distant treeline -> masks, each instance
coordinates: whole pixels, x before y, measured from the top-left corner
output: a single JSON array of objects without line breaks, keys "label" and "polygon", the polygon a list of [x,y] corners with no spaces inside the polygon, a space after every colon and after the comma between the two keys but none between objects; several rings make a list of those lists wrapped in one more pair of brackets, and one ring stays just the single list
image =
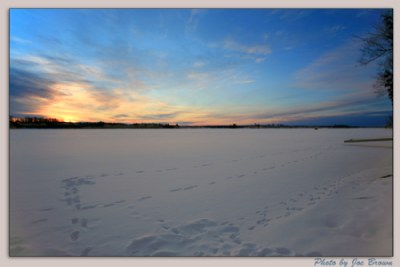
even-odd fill
[{"label": "distant treeline", "polygon": [[171,125],[168,123],[163,124],[161,123],[135,123],[131,124],[119,123],[111,123],[99,121],[100,122],[64,122],[54,118],[28,117],[21,118],[15,117],[10,117],[10,128],[60,128],[83,129],[106,128],[178,128],[180,125]]},{"label": "distant treeline", "polygon": [[320,126],[300,125],[294,125],[274,124],[259,124],[243,125],[239,125],[234,124],[230,125],[215,125],[195,126],[181,126],[181,128],[233,128],[313,128],[317,130],[317,129],[322,128],[359,128],[346,125],[337,125],[337,124],[329,126]]},{"label": "distant treeline", "polygon": [[134,123],[130,124],[122,123],[113,123],[98,121],[100,122],[64,122],[54,118],[30,117],[10,117],[9,124],[10,122],[10,128],[48,128],[87,129],[99,129],[97,128],[106,129],[140,129],[179,128],[313,128],[317,130],[319,128],[356,128],[346,125],[319,126],[295,126],[280,124],[262,124],[240,125],[235,124],[225,125],[214,125],[192,126],[164,123]]}]

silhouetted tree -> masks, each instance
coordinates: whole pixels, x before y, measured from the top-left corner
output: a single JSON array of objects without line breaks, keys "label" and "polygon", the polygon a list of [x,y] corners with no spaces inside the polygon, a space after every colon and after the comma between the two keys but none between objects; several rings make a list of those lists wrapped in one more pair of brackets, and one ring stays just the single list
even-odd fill
[{"label": "silhouetted tree", "polygon": [[361,37],[362,43],[361,51],[362,55],[359,61],[362,65],[366,65],[374,61],[379,61],[380,70],[378,72],[374,86],[374,87],[379,95],[388,95],[393,105],[393,12],[389,11],[381,15],[381,21],[375,28],[374,32],[370,33],[365,37]]}]

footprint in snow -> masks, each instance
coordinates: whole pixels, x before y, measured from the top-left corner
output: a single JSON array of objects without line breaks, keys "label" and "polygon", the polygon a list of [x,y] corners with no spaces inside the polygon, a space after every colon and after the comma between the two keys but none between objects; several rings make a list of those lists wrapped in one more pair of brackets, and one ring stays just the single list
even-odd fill
[{"label": "footprint in snow", "polygon": [[70,238],[73,242],[74,241],[78,240],[80,236],[80,232],[79,231],[75,231],[70,234]]},{"label": "footprint in snow", "polygon": [[33,225],[44,222],[48,221],[48,219],[47,218],[43,218],[43,219],[36,220],[30,223]]},{"label": "footprint in snow", "polygon": [[182,188],[174,188],[176,189],[171,189],[170,192],[176,192],[182,190]]},{"label": "footprint in snow", "polygon": [[198,187],[198,185],[193,185],[191,186],[190,186],[183,188],[184,191],[193,189]]},{"label": "footprint in snow", "polygon": [[140,198],[137,200],[140,201],[146,200],[152,198],[152,196],[145,196]]},{"label": "footprint in snow", "polygon": [[90,251],[93,249],[90,247],[88,247],[83,250],[82,251],[80,255],[81,256],[88,256]]}]

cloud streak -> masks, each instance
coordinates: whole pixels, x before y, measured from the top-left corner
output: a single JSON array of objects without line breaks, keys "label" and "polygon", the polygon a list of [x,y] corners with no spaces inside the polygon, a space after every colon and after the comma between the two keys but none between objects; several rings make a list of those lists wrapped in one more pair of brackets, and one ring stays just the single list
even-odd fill
[{"label": "cloud streak", "polygon": [[356,93],[350,93],[342,96],[334,100],[328,101],[320,101],[322,102],[302,106],[295,108],[290,108],[283,111],[275,112],[270,112],[255,114],[251,117],[257,120],[288,122],[308,119],[311,118],[318,118],[338,116],[349,116],[367,114],[374,112],[387,112],[391,111],[386,107],[376,102],[376,96],[368,92],[358,92]]},{"label": "cloud streak", "polygon": [[224,44],[225,49],[236,51],[248,54],[253,54],[266,55],[271,53],[271,49],[266,45],[247,45],[241,44],[234,40],[230,38],[226,38],[228,39],[225,39]]},{"label": "cloud streak", "polygon": [[[294,87],[304,89],[333,90],[342,90],[349,91],[368,90],[372,88],[373,80],[372,74],[374,66],[369,66],[365,67],[357,66],[357,61],[359,53],[359,44],[353,41],[331,51],[327,52],[315,60],[307,66],[297,71],[294,75]],[[371,75],[365,75],[369,73]]]},{"label": "cloud streak", "polygon": [[201,16],[207,13],[207,10],[205,9],[191,9],[190,14],[185,26],[185,31],[186,33],[190,33],[195,32],[200,22]]}]

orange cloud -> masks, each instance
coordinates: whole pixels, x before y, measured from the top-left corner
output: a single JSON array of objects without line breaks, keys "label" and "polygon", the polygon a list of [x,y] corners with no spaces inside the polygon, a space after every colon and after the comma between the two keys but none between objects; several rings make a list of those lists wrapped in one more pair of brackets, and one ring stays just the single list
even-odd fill
[{"label": "orange cloud", "polygon": [[144,96],[135,91],[130,90],[116,89],[109,91],[104,91],[94,88],[90,85],[83,83],[58,83],[50,86],[49,90],[53,92],[52,96],[48,98],[36,96],[25,96],[15,99],[19,103],[36,107],[33,111],[24,113],[27,115],[31,115],[57,118],[67,122],[86,121],[96,121],[119,122],[132,123],[155,122],[165,122],[174,123],[182,121],[186,121],[190,122],[195,118],[199,116],[204,117],[208,115],[197,108],[173,105]]}]

